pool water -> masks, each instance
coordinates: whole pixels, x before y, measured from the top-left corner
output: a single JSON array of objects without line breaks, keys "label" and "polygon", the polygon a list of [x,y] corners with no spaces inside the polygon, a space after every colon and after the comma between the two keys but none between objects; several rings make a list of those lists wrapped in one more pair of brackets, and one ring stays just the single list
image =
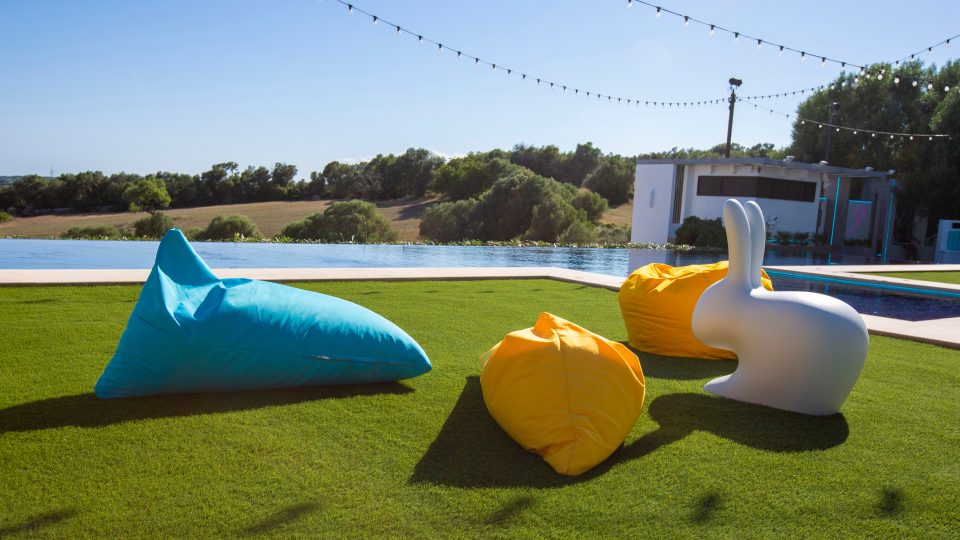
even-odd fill
[{"label": "pool water", "polygon": [[[192,244],[211,268],[294,268],[324,267],[337,268],[374,267],[516,267],[549,266],[625,277],[631,269],[651,263],[664,263],[676,266],[716,262],[727,258],[725,252],[639,249],[563,248],[333,244],[298,244],[199,242]],[[118,268],[151,268],[159,242],[14,239],[0,239],[0,268],[26,269],[75,268],[95,269]],[[830,295],[845,301],[861,313],[910,320],[924,320],[960,316],[960,295],[930,295],[807,279],[798,276],[773,273],[774,285],[777,290],[811,291]],[[853,257],[830,261],[821,256],[806,253],[776,251],[767,253],[764,265],[812,265],[839,262],[846,264],[865,264],[865,259]]]}]

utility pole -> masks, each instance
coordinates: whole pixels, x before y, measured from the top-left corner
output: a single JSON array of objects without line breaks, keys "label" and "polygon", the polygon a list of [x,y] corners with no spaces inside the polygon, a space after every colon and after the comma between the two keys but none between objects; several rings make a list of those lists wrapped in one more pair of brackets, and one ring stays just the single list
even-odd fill
[{"label": "utility pole", "polygon": [[730,155],[732,132],[735,104],[737,99],[735,93],[736,89],[742,84],[742,80],[734,78],[730,78],[729,81],[731,93],[729,100],[729,112],[727,136],[724,157],[729,159]]},{"label": "utility pole", "polygon": [[[825,151],[823,161],[829,163],[830,152],[832,143],[832,140],[835,129],[836,128],[830,127],[827,131],[825,146]],[[834,125],[838,106],[838,102],[831,102],[829,109],[830,113],[829,118],[829,123]]]}]

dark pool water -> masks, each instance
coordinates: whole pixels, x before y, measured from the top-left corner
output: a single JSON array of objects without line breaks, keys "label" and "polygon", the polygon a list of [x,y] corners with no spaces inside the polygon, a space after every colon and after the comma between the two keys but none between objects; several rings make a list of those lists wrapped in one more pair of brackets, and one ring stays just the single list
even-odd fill
[{"label": "dark pool water", "polygon": [[[653,262],[677,266],[713,262],[727,258],[724,252],[682,252],[670,250],[635,249],[422,246],[335,244],[292,244],[199,242],[192,245],[212,268],[397,267],[515,267],[550,266],[625,277],[631,269]],[[152,266],[158,242],[7,239],[0,239],[0,268],[26,269],[79,268],[148,268]],[[960,316],[960,295],[936,296],[774,275],[774,285],[779,290],[799,290],[823,293],[843,300],[862,313],[909,320],[921,320]],[[821,256],[784,252],[767,252],[764,265],[865,264],[865,259],[852,257],[829,260]]]}]

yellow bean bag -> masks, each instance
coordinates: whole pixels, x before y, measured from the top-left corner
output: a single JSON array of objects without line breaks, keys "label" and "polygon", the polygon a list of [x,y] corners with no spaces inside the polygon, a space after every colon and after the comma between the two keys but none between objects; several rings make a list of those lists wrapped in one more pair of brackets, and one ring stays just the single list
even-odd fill
[{"label": "yellow bean bag", "polygon": [[614,342],[549,313],[541,313],[534,327],[510,333],[480,358],[482,368],[480,380],[484,401],[492,416],[511,437],[526,449],[537,453],[561,475],[578,475],[601,463],[622,444],[640,415],[645,393],[644,377],[637,356],[620,343]]},{"label": "yellow bean bag", "polygon": [[[723,261],[712,264],[674,267],[666,264],[652,263],[635,270],[620,287],[619,302],[627,331],[629,344],[638,350],[658,355],[710,359],[737,359],[735,352],[707,346],[694,337],[691,327],[693,311],[701,295],[709,286],[723,278],[727,274],[728,262]],[[772,283],[766,272],[762,270],[762,285],[769,290],[773,290]]]}]

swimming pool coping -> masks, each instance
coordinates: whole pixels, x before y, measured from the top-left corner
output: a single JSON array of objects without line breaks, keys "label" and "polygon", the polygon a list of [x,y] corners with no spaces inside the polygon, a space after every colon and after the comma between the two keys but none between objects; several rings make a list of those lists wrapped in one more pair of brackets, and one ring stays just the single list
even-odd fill
[{"label": "swimming pool coping", "polygon": [[[625,278],[588,272],[552,267],[426,267],[422,268],[244,268],[214,269],[214,273],[222,278],[246,278],[280,282],[315,281],[382,281],[437,280],[534,279],[550,279],[618,291]],[[0,269],[0,286],[51,285],[93,285],[142,284],[149,274],[150,269],[42,269],[22,270]],[[919,321],[910,321],[862,314],[869,333],[930,343],[960,350],[960,317]],[[955,285],[861,275],[853,272],[865,267],[840,266],[818,267],[774,266],[766,268],[785,272],[824,277],[840,277],[853,280],[905,284],[918,288],[957,291],[960,287]],[[938,271],[960,270],[960,265],[904,265],[911,271],[922,271],[921,266],[935,266]],[[891,266],[884,270],[894,271]]]}]

